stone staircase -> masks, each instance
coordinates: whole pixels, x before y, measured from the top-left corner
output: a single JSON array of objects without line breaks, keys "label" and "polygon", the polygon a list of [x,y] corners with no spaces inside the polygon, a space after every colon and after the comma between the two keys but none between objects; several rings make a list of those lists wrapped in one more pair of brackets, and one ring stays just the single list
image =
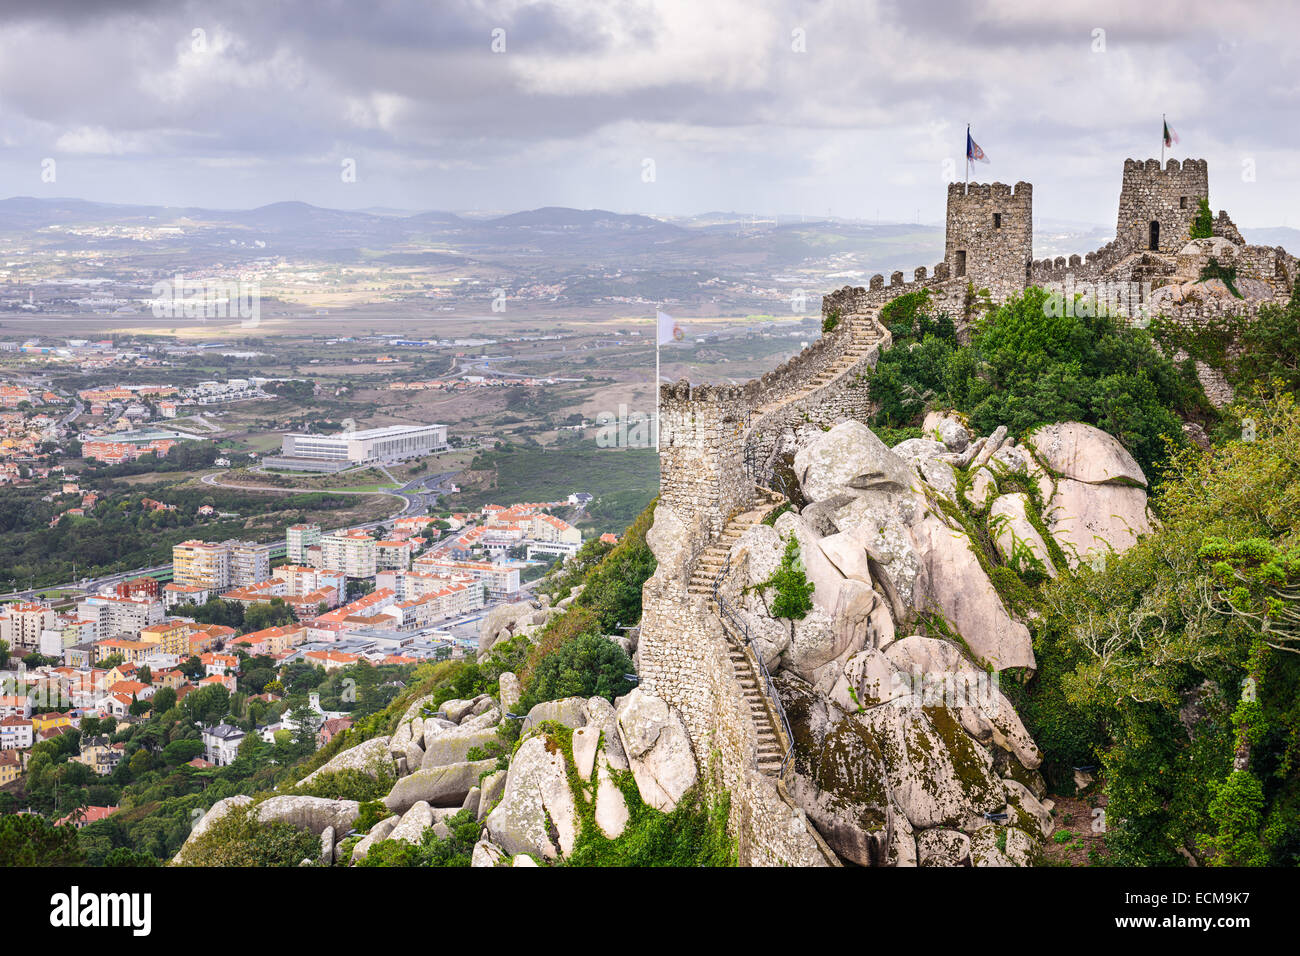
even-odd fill
[{"label": "stone staircase", "polygon": [[870,314],[854,314],[843,317],[841,321],[848,326],[852,341],[836,362],[829,365],[812,378],[806,387],[796,394],[781,398],[758,409],[755,415],[763,415],[785,404],[803,397],[824,387],[849,370],[877,343],[883,339],[884,333]]},{"label": "stone staircase", "polygon": [[768,699],[763,676],[756,672],[752,650],[746,651],[746,638],[741,628],[731,621],[714,595],[717,583],[729,567],[728,555],[737,540],[747,529],[757,524],[786,499],[774,492],[758,487],[755,504],[731,518],[716,541],[703,551],[697,560],[688,587],[688,594],[710,597],[710,606],[718,618],[729,641],[728,654],[735,677],[751,716],[757,737],[757,764],[759,771],[777,777],[781,772],[787,748],[775,714],[779,703]]},{"label": "stone staircase", "polygon": [[750,657],[743,648],[743,638],[722,618],[724,627],[731,641],[728,652],[735,676],[755,727],[757,740],[757,767],[760,772],[775,776],[780,775],[786,750],[772,713],[759,677],[755,672]]}]

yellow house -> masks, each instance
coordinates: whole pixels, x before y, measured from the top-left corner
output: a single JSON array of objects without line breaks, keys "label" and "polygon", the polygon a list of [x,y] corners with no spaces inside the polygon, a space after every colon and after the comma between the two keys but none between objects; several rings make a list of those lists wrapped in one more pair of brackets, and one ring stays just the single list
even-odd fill
[{"label": "yellow house", "polygon": [[17,780],[21,773],[21,759],[17,753],[13,751],[0,752],[0,787]]},{"label": "yellow house", "polygon": [[71,718],[66,714],[55,712],[49,712],[42,714],[34,714],[31,719],[34,735],[38,735],[47,730],[60,727],[71,727]]},{"label": "yellow house", "polygon": [[113,667],[104,674],[102,687],[106,689],[122,681],[136,679],[139,669],[135,664],[127,662]]},{"label": "yellow house", "polygon": [[185,675],[178,670],[170,670],[153,675],[152,685],[156,688],[160,689],[165,688],[177,689],[187,681]]},{"label": "yellow house", "polygon": [[155,649],[153,645],[146,645],[139,641],[135,641],[125,638],[107,638],[95,642],[95,663],[100,663],[112,657],[120,656],[125,663],[134,663],[143,656],[141,652],[146,650],[151,651]]},{"label": "yellow house", "polygon": [[154,645],[158,652],[185,657],[189,655],[189,638],[191,631],[191,623],[180,619],[172,619],[141,628],[138,639],[143,643]]}]

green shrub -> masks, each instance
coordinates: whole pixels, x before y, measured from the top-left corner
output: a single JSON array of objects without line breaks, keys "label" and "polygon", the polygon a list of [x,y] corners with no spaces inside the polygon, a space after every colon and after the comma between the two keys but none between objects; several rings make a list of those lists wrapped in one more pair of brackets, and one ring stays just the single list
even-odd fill
[{"label": "green shrub", "polygon": [[316,860],[320,852],[320,839],[312,833],[284,822],[261,823],[253,814],[254,804],[235,807],[211,825],[182,851],[180,864],[190,866],[251,867],[295,867],[304,859]]},{"label": "green shrub", "polygon": [[332,799],[356,800],[362,802],[378,799],[388,794],[397,778],[390,772],[381,772],[375,777],[361,770],[348,768],[320,773],[307,784],[294,787],[290,792],[294,794]]},{"label": "green shrub", "polygon": [[633,662],[620,646],[598,632],[586,631],[559,645],[552,653],[541,659],[533,672],[532,679],[525,688],[519,705],[520,711],[525,713],[538,703],[571,697],[601,696],[611,701],[630,692],[633,686],[624,676],[633,672]]},{"label": "green shrub", "polygon": [[1202,197],[1198,202],[1197,212],[1191,225],[1189,235],[1191,239],[1198,239],[1211,238],[1213,234],[1213,215],[1207,199]]},{"label": "green shrub", "polygon": [[353,828],[362,833],[368,833],[377,822],[393,814],[379,798],[360,802],[358,818],[354,821]]},{"label": "green shrub", "polygon": [[802,620],[812,608],[811,596],[815,587],[807,578],[803,568],[797,539],[791,535],[786,538],[786,544],[780,564],[770,577],[756,586],[761,589],[773,588],[776,592],[771,604],[770,611],[773,617],[794,620]]},{"label": "green shrub", "polygon": [[375,843],[358,866],[371,867],[470,867],[474,847],[483,828],[473,812],[467,809],[460,811],[445,821],[450,833],[448,839],[439,838],[431,826],[424,831],[421,843],[411,844],[404,841],[385,840]]}]

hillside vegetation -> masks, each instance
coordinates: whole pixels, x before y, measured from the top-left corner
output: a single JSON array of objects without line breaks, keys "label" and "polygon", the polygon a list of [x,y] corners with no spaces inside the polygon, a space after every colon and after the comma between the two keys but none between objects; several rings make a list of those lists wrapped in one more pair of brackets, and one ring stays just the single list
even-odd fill
[{"label": "hillside vegetation", "polygon": [[[1006,688],[1044,754],[1043,772],[1057,794],[1074,794],[1079,766],[1099,777],[1085,797],[1093,806],[1093,829],[1105,835],[1106,863],[1129,865],[1296,865],[1300,860],[1300,545],[1300,412],[1295,401],[1297,347],[1300,343],[1300,290],[1286,306],[1266,306],[1256,315],[1225,319],[1192,331],[1157,321],[1150,332],[1104,316],[1053,318],[1045,314],[1043,290],[1032,289],[976,320],[964,345],[947,316],[931,314],[924,292],[896,298],[881,314],[896,336],[870,381],[879,409],[871,424],[894,439],[914,435],[927,408],[956,408],[978,432],[1002,423],[1023,434],[1039,424],[1064,420],[1087,421],[1119,438],[1151,477],[1159,528],[1125,553],[1063,573],[1054,581],[1030,572],[1011,592],[1005,574],[999,583],[1031,625],[1039,668],[1024,686]],[[1222,370],[1238,391],[1238,402],[1220,411],[1210,407],[1195,378],[1194,358]],[[1204,451],[1185,439],[1183,421],[1202,423],[1215,441]]]}]

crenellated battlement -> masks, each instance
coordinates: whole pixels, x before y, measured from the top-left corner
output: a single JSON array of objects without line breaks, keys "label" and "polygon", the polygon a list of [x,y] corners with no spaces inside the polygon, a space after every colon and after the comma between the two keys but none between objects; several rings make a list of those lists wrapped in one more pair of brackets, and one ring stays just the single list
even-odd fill
[{"label": "crenellated battlement", "polygon": [[1208,162],[1203,159],[1186,159],[1181,161],[1173,158],[1168,159],[1162,169],[1160,161],[1156,159],[1139,160],[1130,158],[1124,161],[1124,171],[1126,175],[1130,173],[1162,173],[1167,174],[1180,173],[1208,177]]},{"label": "crenellated battlement", "polygon": [[1033,185],[1024,181],[1019,181],[1013,187],[997,181],[989,184],[954,182],[948,184],[948,194],[950,198],[957,197],[983,199],[1001,198],[1005,199],[1014,198],[1023,202],[1031,202]]}]

